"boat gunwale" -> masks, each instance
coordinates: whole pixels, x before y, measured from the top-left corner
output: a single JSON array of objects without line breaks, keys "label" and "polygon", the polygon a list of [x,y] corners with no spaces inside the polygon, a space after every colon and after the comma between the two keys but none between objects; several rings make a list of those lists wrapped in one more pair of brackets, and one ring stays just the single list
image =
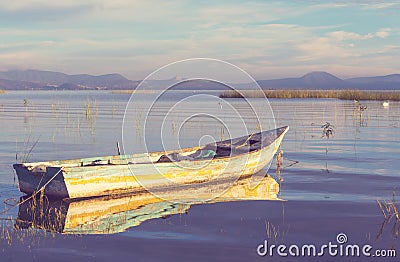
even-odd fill
[{"label": "boat gunwale", "polygon": [[230,155],[212,158],[196,159],[188,159],[176,160],[169,162],[157,162],[157,161],[130,163],[132,162],[112,164],[114,163],[102,164],[88,164],[81,166],[83,162],[91,163],[97,160],[104,161],[111,161],[116,157],[119,161],[132,159],[136,157],[145,156],[151,159],[151,155],[159,155],[159,157],[173,153],[187,153],[195,152],[202,149],[211,144],[207,144],[203,146],[199,146],[191,147],[175,150],[161,151],[142,153],[106,156],[75,159],[55,160],[39,162],[31,162],[16,164],[12,166],[21,166],[27,168],[33,168],[39,166],[58,168],[64,168],[68,169],[73,168],[85,168],[105,166],[127,166],[131,165],[168,164],[176,162],[183,162],[185,161],[190,162],[213,161],[223,161],[227,159],[233,159],[258,152],[274,143],[281,137],[285,135],[289,129],[289,126],[284,126],[282,127],[263,131],[235,138],[220,141],[215,144],[222,144],[232,140],[249,138],[254,135],[276,131],[280,129],[284,129],[282,133],[276,136],[271,142],[256,149],[238,153],[234,155]]}]

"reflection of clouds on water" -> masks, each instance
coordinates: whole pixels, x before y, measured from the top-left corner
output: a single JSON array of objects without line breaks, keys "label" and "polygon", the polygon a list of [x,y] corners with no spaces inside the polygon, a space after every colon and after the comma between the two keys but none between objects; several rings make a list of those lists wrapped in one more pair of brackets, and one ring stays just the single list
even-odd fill
[{"label": "reflection of clouds on water", "polygon": [[[353,117],[354,101],[328,100],[296,100],[270,99],[279,126],[290,125],[291,130],[286,135],[282,148],[284,152],[284,168],[280,170],[283,180],[279,197],[288,201],[284,203],[285,219],[282,223],[282,203],[275,201],[254,201],[200,205],[189,209],[188,215],[175,215],[167,220],[155,219],[131,229],[121,235],[117,234],[113,240],[129,246],[129,252],[145,240],[137,234],[137,242],[126,242],[135,240],[124,238],[124,234],[135,234],[136,230],[155,232],[169,232],[165,236],[178,237],[180,232],[208,239],[230,238],[235,244],[234,249],[243,252],[253,252],[258,242],[265,238],[265,221],[270,221],[277,227],[290,226],[286,239],[290,243],[304,241],[304,235],[310,240],[324,241],[328,235],[334,237],[339,232],[346,232],[352,240],[363,243],[366,234],[371,233],[370,241],[374,242],[383,219],[375,200],[391,198],[393,187],[400,184],[399,172],[400,168],[398,142],[400,138],[400,102],[390,102],[389,110],[382,107],[381,102],[360,101],[369,107],[364,116],[369,125],[360,127]],[[20,194],[14,182],[14,176],[11,165],[15,162],[16,147],[21,148],[24,140],[31,131],[34,138],[40,137],[40,141],[33,151],[31,159],[35,161],[67,158],[86,157],[97,155],[111,155],[116,153],[116,143],[121,137],[120,129],[125,106],[130,94],[112,94],[106,91],[94,92],[87,91],[77,92],[32,92],[28,91],[16,92],[10,91],[0,97],[0,193],[0,202],[7,198],[18,198]],[[8,251],[14,255],[29,250],[30,240],[40,242],[38,246],[48,245],[47,238],[57,244],[66,242],[83,252],[82,244],[93,252],[98,252],[98,243],[106,247],[110,244],[110,238],[99,237],[90,249],[89,245],[94,239],[81,236],[67,240],[63,236],[54,238],[48,233],[25,239],[24,244]],[[325,160],[325,146],[321,136],[320,124],[327,120],[336,126],[336,135],[329,142],[329,174],[323,171]],[[92,135],[86,124],[76,120],[83,116],[88,98],[96,100],[98,111],[96,122],[96,132]],[[24,97],[36,104],[28,125],[24,125]],[[383,246],[393,245],[393,238],[390,234],[393,224],[387,224],[379,243]],[[158,244],[153,241],[141,244],[153,247],[172,246],[170,241]],[[241,99],[229,102],[246,114]],[[298,164],[285,168],[288,163],[285,158],[297,160]],[[16,219],[18,211],[17,207],[7,214]],[[112,254],[114,247],[104,250]],[[196,101],[201,107],[205,102]],[[181,91],[176,91],[176,96],[180,96]],[[209,127],[205,121],[204,130]],[[197,242],[192,247],[199,247]],[[79,124],[81,132],[77,132]]]},{"label": "reflection of clouds on water", "polygon": [[354,105],[353,101],[329,100],[272,100],[271,104],[277,116],[277,122],[285,121],[291,125],[291,131],[287,136],[283,148],[290,159],[300,160],[300,164],[292,168],[308,168],[312,170],[319,170],[324,164],[325,145],[320,139],[320,129],[316,123],[327,121],[333,123],[336,128],[336,134],[329,142],[329,170],[340,172],[351,172],[392,176],[399,167],[398,159],[398,150],[395,142],[400,140],[400,131],[393,127],[400,120],[400,103],[396,102],[391,103],[391,110],[385,110],[379,101],[360,101],[368,107],[363,116],[363,121],[369,125],[360,126],[359,117],[354,115]]}]

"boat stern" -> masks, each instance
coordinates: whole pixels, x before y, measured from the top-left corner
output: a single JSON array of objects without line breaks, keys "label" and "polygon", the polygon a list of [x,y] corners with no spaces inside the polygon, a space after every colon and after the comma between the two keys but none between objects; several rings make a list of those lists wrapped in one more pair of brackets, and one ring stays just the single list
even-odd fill
[{"label": "boat stern", "polygon": [[20,191],[29,195],[39,190],[45,185],[44,193],[49,196],[59,198],[68,198],[69,196],[68,192],[61,169],[61,167],[39,166],[32,166],[25,164],[14,164],[13,167],[15,170],[18,178],[18,182]]}]

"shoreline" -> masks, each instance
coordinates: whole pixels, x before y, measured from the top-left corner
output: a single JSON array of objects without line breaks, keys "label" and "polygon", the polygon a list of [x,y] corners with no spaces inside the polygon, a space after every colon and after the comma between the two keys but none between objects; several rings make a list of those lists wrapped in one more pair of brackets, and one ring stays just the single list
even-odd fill
[{"label": "shoreline", "polygon": [[[229,99],[246,98],[290,99],[328,99],[351,100],[357,101],[361,100],[380,101],[400,101],[400,90],[357,90],[353,89],[339,90],[311,90],[305,89],[285,90],[268,89],[270,90],[193,90],[178,90],[181,91],[194,91],[198,92],[203,91],[215,92],[219,93],[219,98]],[[35,91],[48,91],[52,92],[57,91],[66,91],[73,92],[86,91],[94,92],[101,91],[108,92],[111,94],[155,94],[159,90],[8,90],[18,92]],[[0,94],[7,94],[6,90],[0,89]]]}]

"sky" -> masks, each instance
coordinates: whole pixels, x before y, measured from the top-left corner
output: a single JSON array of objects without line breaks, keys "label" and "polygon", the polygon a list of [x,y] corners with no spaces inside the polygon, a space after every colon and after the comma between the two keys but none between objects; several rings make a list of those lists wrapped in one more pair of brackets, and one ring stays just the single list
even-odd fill
[{"label": "sky", "polygon": [[312,71],[326,71],[342,78],[400,73],[400,1],[216,1],[151,0],[147,1],[123,0],[71,0],[65,1],[43,0],[0,0],[0,70],[23,69],[34,69],[56,71],[72,74],[87,73],[97,75],[111,73],[119,73],[132,80],[140,80],[160,67],[179,60],[198,57],[224,60],[241,68],[258,80],[286,77],[298,77]]}]

